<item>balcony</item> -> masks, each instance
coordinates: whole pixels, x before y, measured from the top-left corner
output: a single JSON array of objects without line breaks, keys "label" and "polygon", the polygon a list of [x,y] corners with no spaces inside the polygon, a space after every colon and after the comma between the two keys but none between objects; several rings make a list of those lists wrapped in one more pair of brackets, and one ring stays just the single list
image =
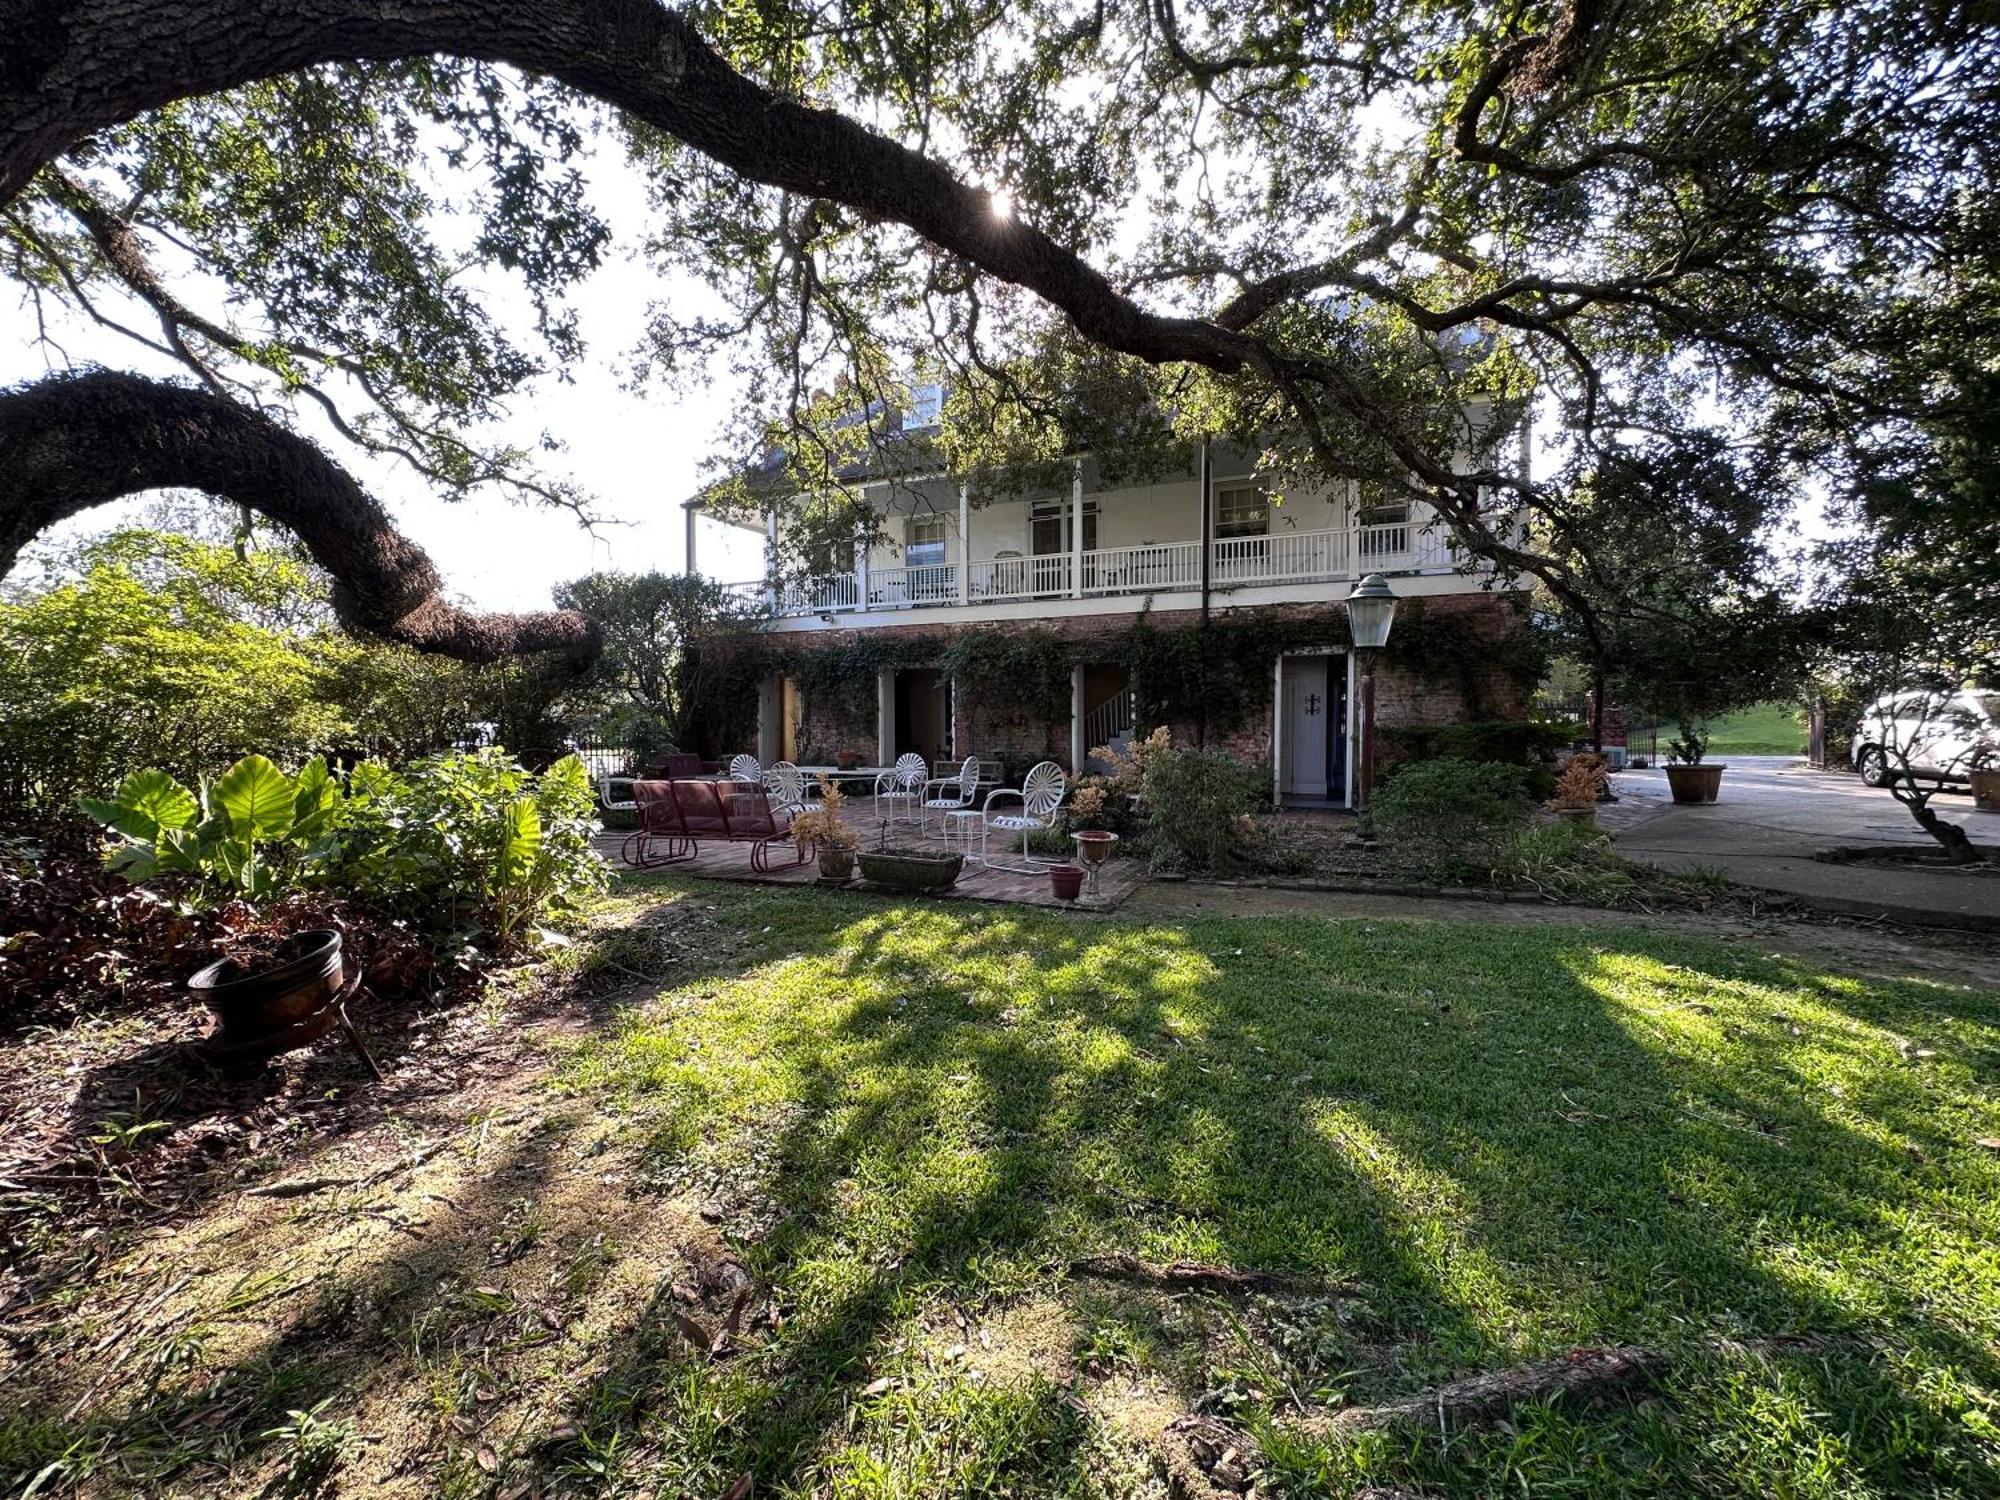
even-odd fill
[{"label": "balcony", "polygon": [[[1029,556],[1004,555],[988,559],[842,572],[772,591],[762,580],[726,586],[749,608],[769,608],[780,617],[1006,604],[1042,600],[1190,593],[1201,589],[1201,543],[1191,540]],[[1209,586],[1212,594],[1352,579],[1372,571],[1393,574],[1450,574],[1463,571],[1463,559],[1442,531],[1411,522],[1220,539],[1211,544]]]}]

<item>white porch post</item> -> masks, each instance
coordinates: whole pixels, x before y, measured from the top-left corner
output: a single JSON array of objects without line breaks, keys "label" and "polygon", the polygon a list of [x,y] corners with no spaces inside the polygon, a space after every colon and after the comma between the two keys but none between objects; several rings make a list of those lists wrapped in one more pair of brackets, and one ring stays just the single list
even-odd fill
[{"label": "white porch post", "polygon": [[869,607],[870,586],[869,579],[869,566],[870,542],[867,537],[857,538],[855,549],[855,568],[857,587],[857,608],[865,612]]},{"label": "white porch post", "polygon": [[774,613],[777,608],[778,532],[778,513],[774,504],[767,512],[766,531],[766,606]]},{"label": "white porch post", "polygon": [[1271,731],[1272,757],[1272,799],[1274,807],[1282,807],[1283,785],[1283,725],[1284,721],[1283,678],[1284,657],[1280,654],[1274,662]]},{"label": "white porch post", "polygon": [[891,766],[895,759],[894,715],[895,669],[884,668],[877,671],[878,723],[878,765]]},{"label": "white porch post", "polygon": [[1083,494],[1082,459],[1077,459],[1073,473],[1071,508],[1071,598],[1081,598],[1083,591],[1082,557],[1083,553]]},{"label": "white porch post", "polygon": [[684,508],[685,526],[685,554],[684,573],[691,575],[697,573],[697,509],[691,505]]},{"label": "white porch post", "polygon": [[962,480],[959,489],[959,561],[958,598],[961,606],[969,602],[970,565],[969,530],[969,484]]},{"label": "white porch post", "polygon": [[1074,777],[1083,775],[1089,748],[1085,742],[1085,668],[1081,663],[1072,666],[1071,681],[1071,725],[1070,740],[1071,774]]}]

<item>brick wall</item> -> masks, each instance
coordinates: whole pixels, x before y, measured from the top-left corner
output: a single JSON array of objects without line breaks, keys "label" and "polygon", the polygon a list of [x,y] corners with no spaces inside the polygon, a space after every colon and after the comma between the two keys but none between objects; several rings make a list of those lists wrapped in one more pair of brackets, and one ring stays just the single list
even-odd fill
[{"label": "brick wall", "polygon": [[[1007,703],[974,703],[961,694],[956,704],[955,741],[965,753],[1014,752],[1028,758],[1049,757],[1068,764],[1071,727],[1066,715],[1047,723]],[[1416,667],[1384,664],[1377,672],[1377,718],[1383,728],[1456,722],[1469,716],[1464,685],[1455,663],[1432,675]],[[850,748],[872,761],[877,751],[876,699],[872,681],[837,700],[815,703],[809,693],[801,706],[800,746],[819,756]],[[1521,609],[1505,595],[1481,594],[1426,596],[1419,604],[1425,619],[1454,618],[1496,641],[1520,626]],[[833,630],[787,641],[804,649],[839,649],[863,634],[873,641],[902,638],[941,645],[960,631],[1019,628],[1011,625],[962,626],[945,629],[920,623],[876,628],[865,632]],[[1486,667],[1477,683],[1481,717],[1525,717],[1530,686],[1514,680],[1498,662]],[[1251,763],[1268,764],[1271,754],[1272,708],[1266,693],[1262,710],[1243,725],[1209,736],[1209,743]],[[1087,651],[1092,640],[1117,643],[1131,630],[1133,615],[1123,613],[1052,619],[1035,623]],[[1275,606],[1261,613],[1274,618],[1324,622],[1329,645],[1345,641],[1345,616],[1337,603]],[[1163,611],[1148,617],[1156,629],[1170,631],[1198,621],[1197,611]],[[1197,736],[1194,723],[1169,724],[1177,742],[1194,743]],[[1269,680],[1271,663],[1253,668]]]}]

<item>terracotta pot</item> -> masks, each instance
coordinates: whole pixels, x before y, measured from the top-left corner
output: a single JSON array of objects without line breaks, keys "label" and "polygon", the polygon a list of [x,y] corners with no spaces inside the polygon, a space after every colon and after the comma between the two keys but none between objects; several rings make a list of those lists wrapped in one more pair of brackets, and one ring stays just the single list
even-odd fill
[{"label": "terracotta pot", "polygon": [[1056,865],[1049,869],[1052,890],[1057,899],[1068,902],[1076,901],[1081,894],[1086,871],[1079,865]]},{"label": "terracotta pot", "polygon": [[187,981],[189,991],[208,1007],[215,1021],[202,1046],[220,1057],[261,1060],[307,1044],[328,1032],[341,1018],[339,1003],[346,979],[340,934],[328,928],[293,934],[265,967],[249,971],[227,958],[206,966]]},{"label": "terracotta pot", "polygon": [[818,850],[817,858],[821,885],[844,885],[852,878],[856,858],[855,851],[851,849],[821,845]]},{"label": "terracotta pot", "polygon": [[2000,813],[2000,767],[1973,768],[1969,773],[1972,794],[1978,811]]},{"label": "terracotta pot", "polygon": [[850,771],[861,765],[862,757],[860,752],[852,750],[840,750],[835,753],[834,758],[836,766],[843,771]]},{"label": "terracotta pot", "polygon": [[1711,804],[1717,801],[1721,776],[1727,765],[1702,763],[1691,765],[1668,765],[1666,771],[1673,802],[1683,804]]}]

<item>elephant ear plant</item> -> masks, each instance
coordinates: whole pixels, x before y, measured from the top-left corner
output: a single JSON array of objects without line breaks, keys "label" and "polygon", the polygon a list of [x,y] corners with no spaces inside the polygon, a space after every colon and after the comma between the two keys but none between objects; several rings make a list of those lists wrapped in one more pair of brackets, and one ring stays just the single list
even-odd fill
[{"label": "elephant ear plant", "polygon": [[263,755],[248,755],[193,791],[158,769],[129,775],[107,800],[85,800],[84,808],[122,838],[106,861],[137,884],[182,875],[194,901],[263,900],[304,890],[324,890],[413,929],[438,946],[483,941],[499,951],[542,934],[542,924],[570,915],[606,884],[606,867],[591,848],[593,796],[587,771],[573,755],[536,777],[500,751],[437,755],[400,770],[367,760],[340,776],[317,758],[289,776]]},{"label": "elephant ear plant", "polygon": [[329,837],[340,803],[340,788],[323,760],[314,759],[292,778],[265,757],[253,754],[240,759],[219,777],[193,793],[161,769],[149,769],[128,775],[108,800],[83,800],[84,809],[128,841],[111,851],[109,865],[140,885],[163,873],[193,875],[201,887],[255,900],[299,882],[308,864],[325,860],[334,848]]}]

